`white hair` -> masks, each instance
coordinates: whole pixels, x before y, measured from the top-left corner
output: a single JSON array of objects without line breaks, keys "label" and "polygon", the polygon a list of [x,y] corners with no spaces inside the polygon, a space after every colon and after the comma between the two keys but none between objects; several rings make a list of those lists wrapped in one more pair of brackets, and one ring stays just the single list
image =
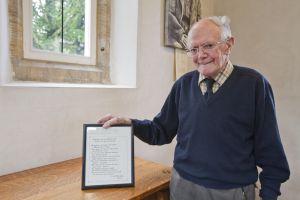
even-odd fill
[{"label": "white hair", "polygon": [[230,26],[230,21],[229,17],[225,16],[213,16],[209,17],[203,18],[202,19],[194,24],[193,25],[188,34],[188,36],[187,47],[189,48],[191,44],[190,43],[191,35],[191,31],[195,25],[199,22],[203,20],[209,20],[219,27],[221,31],[221,38],[219,38],[223,41],[225,41],[232,37]]},{"label": "white hair", "polygon": [[230,25],[230,21],[229,17],[225,16],[212,16],[210,17],[204,18],[210,20],[218,26],[221,30],[221,40],[225,41],[226,40],[232,37]]}]

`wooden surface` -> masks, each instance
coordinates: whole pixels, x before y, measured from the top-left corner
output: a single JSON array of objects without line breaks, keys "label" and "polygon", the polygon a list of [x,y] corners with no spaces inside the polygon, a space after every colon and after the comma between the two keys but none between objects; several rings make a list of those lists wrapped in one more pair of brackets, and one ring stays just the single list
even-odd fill
[{"label": "wooden surface", "polygon": [[0,177],[0,199],[7,200],[105,200],[140,199],[159,199],[159,200],[168,198],[165,191],[168,189],[170,178],[170,167],[165,166],[155,163],[137,158],[135,158],[135,187],[121,188],[98,189],[94,190],[81,190],[82,160],[80,158],[71,160],[20,172]]}]

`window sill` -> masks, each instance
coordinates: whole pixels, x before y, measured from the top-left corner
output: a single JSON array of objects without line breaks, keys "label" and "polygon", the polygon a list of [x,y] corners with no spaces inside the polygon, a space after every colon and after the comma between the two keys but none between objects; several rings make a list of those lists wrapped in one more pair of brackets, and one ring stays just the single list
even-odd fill
[{"label": "window sill", "polygon": [[134,89],[137,87],[135,86],[125,85],[115,84],[117,85],[111,84],[82,84],[64,83],[51,83],[33,82],[11,82],[9,83],[5,83],[0,85],[2,87],[28,87],[47,88],[97,88],[102,89],[106,88],[111,89],[115,88],[118,89]]}]

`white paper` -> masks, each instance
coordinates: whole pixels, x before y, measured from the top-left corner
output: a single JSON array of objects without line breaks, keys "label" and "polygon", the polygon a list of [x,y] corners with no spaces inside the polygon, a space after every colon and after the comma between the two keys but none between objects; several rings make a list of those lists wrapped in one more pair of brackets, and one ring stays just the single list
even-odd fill
[{"label": "white paper", "polygon": [[107,129],[100,127],[87,127],[86,144],[86,159],[85,186],[100,185],[123,184],[132,182],[132,173],[131,158],[132,154],[131,143],[132,142],[131,135],[131,127],[125,127],[111,127]]}]

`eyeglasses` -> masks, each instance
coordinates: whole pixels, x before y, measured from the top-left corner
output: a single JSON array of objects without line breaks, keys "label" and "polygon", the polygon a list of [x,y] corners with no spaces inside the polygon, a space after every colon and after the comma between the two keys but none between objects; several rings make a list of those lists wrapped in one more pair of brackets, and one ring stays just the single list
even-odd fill
[{"label": "eyeglasses", "polygon": [[219,42],[211,43],[206,43],[196,48],[187,49],[186,51],[188,56],[191,57],[195,56],[196,54],[197,56],[200,51],[202,51],[204,53],[210,53],[217,45],[226,42],[224,41],[217,41]]}]

